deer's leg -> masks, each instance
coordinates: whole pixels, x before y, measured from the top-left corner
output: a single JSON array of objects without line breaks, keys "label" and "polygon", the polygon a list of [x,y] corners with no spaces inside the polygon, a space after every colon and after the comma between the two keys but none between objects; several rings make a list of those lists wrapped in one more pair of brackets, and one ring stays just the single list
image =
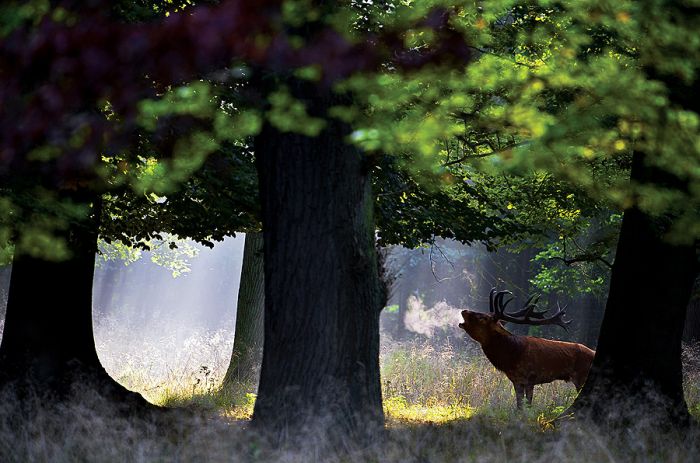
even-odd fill
[{"label": "deer's leg", "polygon": [[534,384],[527,384],[525,387],[525,394],[529,405],[532,405],[533,393],[534,388]]},{"label": "deer's leg", "polygon": [[515,392],[516,402],[516,408],[521,410],[522,406],[522,399],[525,392],[525,385],[523,384],[517,383],[513,383]]}]

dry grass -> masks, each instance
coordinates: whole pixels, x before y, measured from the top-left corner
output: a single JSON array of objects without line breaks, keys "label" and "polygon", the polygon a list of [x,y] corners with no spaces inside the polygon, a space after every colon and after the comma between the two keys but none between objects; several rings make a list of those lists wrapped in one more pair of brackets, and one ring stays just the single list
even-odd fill
[{"label": "dry grass", "polygon": [[[486,361],[476,346],[444,343],[438,347],[423,341],[396,343],[384,337],[381,350],[382,382],[387,420],[386,435],[371,446],[359,447],[352,442],[342,443],[342,452],[329,452],[321,447],[322,425],[305,430],[307,438],[302,444],[280,448],[271,446],[265,436],[250,428],[248,418],[253,409],[254,387],[247,384],[227,393],[220,392],[210,378],[221,378],[227,366],[226,344],[211,334],[189,341],[190,352],[164,339],[165,350],[152,348],[152,353],[165,352],[176,363],[170,369],[157,365],[158,359],[123,355],[102,357],[109,371],[126,384],[146,392],[151,400],[168,405],[200,404],[210,410],[199,416],[185,415],[171,419],[167,424],[119,415],[112,405],[86,389],[76,391],[77,399],[71,406],[51,407],[37,399],[21,400],[10,391],[0,392],[0,462],[132,461],[137,462],[194,461],[375,462],[538,462],[657,461],[694,462],[700,459],[700,430],[659,432],[653,424],[640,419],[639,425],[610,435],[586,423],[563,423],[555,429],[542,425],[574,400],[574,387],[560,382],[536,387],[534,406],[517,413],[510,383]],[[686,388],[689,405],[696,415],[700,408],[700,350],[687,348],[684,355]],[[143,346],[132,345],[134,354]]]},{"label": "dry grass", "polygon": [[[416,341],[401,343],[383,340],[381,361],[382,369],[382,382],[386,415],[393,420],[416,422],[443,423],[450,420],[470,418],[475,415],[487,415],[498,421],[508,420],[514,416],[514,395],[511,384],[506,377],[491,365],[475,344],[462,345],[445,342],[438,347],[426,341]],[[555,417],[571,403],[575,396],[575,388],[571,385],[560,381],[535,387],[533,406],[524,410],[520,416],[525,416],[532,420],[541,421]]]},{"label": "dry grass", "polygon": [[114,319],[103,318],[94,327],[98,354],[107,372],[120,383],[129,389],[139,392],[151,402],[160,405],[175,405],[199,399],[203,400],[214,393],[222,381],[229,363],[233,345],[233,334],[230,330],[222,329],[212,332],[164,333],[155,339],[151,333],[139,333]]},{"label": "dry grass", "polygon": [[700,420],[700,344],[696,344],[691,346],[684,346],[682,358],[684,369],[684,394],[691,413],[696,419]]}]

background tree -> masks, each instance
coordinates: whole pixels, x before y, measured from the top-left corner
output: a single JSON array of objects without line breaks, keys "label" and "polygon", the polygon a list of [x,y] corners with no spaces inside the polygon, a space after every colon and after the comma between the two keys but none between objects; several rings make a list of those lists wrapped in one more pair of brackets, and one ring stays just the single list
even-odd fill
[{"label": "background tree", "polygon": [[257,383],[262,358],[264,334],[264,271],[263,238],[262,233],[246,233],[237,307],[235,332],[233,350],[230,364],[223,381],[224,392],[228,392],[240,384]]}]

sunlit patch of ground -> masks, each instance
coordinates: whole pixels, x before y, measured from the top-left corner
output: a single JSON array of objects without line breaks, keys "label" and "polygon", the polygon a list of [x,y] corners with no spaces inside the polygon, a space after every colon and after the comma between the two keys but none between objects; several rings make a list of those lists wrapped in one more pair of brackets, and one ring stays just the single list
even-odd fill
[{"label": "sunlit patch of ground", "polygon": [[433,404],[408,404],[404,398],[400,397],[392,397],[384,400],[384,410],[389,426],[396,426],[405,423],[422,423],[441,424],[450,421],[468,419],[472,417],[477,410],[469,406]]}]

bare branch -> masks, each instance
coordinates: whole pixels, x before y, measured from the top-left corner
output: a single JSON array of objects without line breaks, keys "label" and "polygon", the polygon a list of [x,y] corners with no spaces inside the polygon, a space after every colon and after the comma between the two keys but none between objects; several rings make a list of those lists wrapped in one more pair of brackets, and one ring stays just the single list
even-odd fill
[{"label": "bare branch", "polygon": [[608,268],[612,269],[612,263],[608,262],[602,257],[598,255],[594,254],[581,254],[568,259],[563,257],[555,256],[551,257],[551,259],[559,260],[563,262],[566,266],[571,266],[576,263],[589,262],[589,263],[598,261],[604,265]]},{"label": "bare branch", "polygon": [[[492,151],[485,153],[470,153],[463,156],[455,160],[443,164],[443,167],[445,167],[463,162],[470,159],[475,159],[482,158],[502,153],[511,149],[521,146],[525,145],[529,142],[521,142],[509,145],[508,145],[499,149],[492,149]],[[486,143],[491,147],[492,143]]]},{"label": "bare branch", "polygon": [[451,266],[454,271],[454,265],[447,257],[441,249],[437,244],[433,242],[430,247],[429,259],[430,259],[431,272],[438,283],[450,280],[455,278],[451,277],[440,278],[436,275],[435,262],[433,258],[433,248],[437,248],[440,253],[443,257]]}]

